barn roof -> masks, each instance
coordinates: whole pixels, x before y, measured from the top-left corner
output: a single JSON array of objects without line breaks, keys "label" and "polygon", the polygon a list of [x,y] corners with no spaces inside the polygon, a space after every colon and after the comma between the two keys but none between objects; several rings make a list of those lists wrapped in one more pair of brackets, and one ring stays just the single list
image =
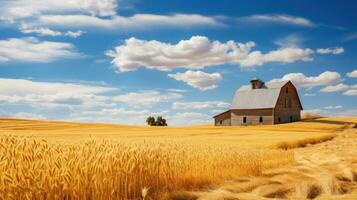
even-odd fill
[{"label": "barn roof", "polygon": [[230,110],[231,109],[253,109],[270,108],[274,108],[278,99],[280,93],[281,87],[282,87],[287,83],[290,81],[282,81],[280,82],[266,83],[263,88],[257,89],[252,89],[252,85],[244,85],[238,89],[235,93],[232,103]]}]

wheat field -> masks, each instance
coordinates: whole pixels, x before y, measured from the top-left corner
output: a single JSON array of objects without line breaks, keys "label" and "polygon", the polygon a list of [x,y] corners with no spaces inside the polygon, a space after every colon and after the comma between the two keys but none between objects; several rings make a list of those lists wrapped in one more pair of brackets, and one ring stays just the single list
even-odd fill
[{"label": "wheat field", "polygon": [[180,191],[198,191],[216,187],[227,181],[249,176],[260,176],[265,170],[270,170],[295,163],[294,155],[290,148],[299,147],[332,139],[338,130],[356,122],[354,118],[322,118],[320,119],[273,126],[231,127],[196,126],[188,127],[155,127],[123,126],[104,124],[94,124],[6,119],[0,119],[0,199],[134,199],[173,199],[171,194]]}]

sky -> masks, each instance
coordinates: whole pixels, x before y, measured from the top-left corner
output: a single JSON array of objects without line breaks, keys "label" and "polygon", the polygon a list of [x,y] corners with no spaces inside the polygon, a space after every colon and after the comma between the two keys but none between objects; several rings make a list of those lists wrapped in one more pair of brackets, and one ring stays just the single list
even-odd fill
[{"label": "sky", "polygon": [[213,123],[212,116],[228,109],[235,91],[256,76],[266,82],[284,80],[291,80],[297,88],[305,112],[335,116],[357,116],[357,24],[356,1],[294,0],[290,1],[282,0],[271,1],[251,0],[222,1],[142,0],[0,0],[0,117],[6,117],[144,125],[147,116],[162,116],[167,119],[168,125],[176,126]]}]

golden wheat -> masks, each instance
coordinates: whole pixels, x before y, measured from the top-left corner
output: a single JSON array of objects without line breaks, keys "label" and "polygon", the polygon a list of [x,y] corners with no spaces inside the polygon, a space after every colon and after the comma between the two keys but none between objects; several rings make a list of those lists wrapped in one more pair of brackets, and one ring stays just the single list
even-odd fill
[{"label": "golden wheat", "polygon": [[[89,140],[83,143],[71,144],[49,144],[46,140],[42,140],[31,137],[7,136],[0,136],[0,199],[139,199],[145,197],[145,199],[158,199],[163,198],[164,193],[176,190],[194,190],[214,184],[218,184],[224,180],[235,178],[246,175],[257,175],[261,173],[262,169],[293,162],[293,157],[290,152],[274,150],[245,150],[232,146],[210,146],[204,145],[182,144],[175,142],[148,142],[116,143],[106,140]],[[273,160],[269,159],[277,156],[285,159]]]}]

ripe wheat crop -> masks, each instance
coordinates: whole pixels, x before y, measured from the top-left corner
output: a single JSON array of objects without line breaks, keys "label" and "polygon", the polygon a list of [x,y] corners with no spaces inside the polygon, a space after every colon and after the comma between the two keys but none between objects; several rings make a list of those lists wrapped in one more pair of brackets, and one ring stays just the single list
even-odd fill
[{"label": "ripe wheat crop", "polygon": [[0,199],[132,199],[164,199],[169,192],[183,190],[193,190],[218,184],[225,180],[248,175],[258,175],[265,169],[293,162],[292,152],[279,150],[243,150],[236,146],[226,146],[202,145],[164,141],[148,142],[113,142],[108,140],[92,139],[80,143],[56,144],[50,143],[43,139],[38,139],[31,137],[4,135],[0,137]]}]

